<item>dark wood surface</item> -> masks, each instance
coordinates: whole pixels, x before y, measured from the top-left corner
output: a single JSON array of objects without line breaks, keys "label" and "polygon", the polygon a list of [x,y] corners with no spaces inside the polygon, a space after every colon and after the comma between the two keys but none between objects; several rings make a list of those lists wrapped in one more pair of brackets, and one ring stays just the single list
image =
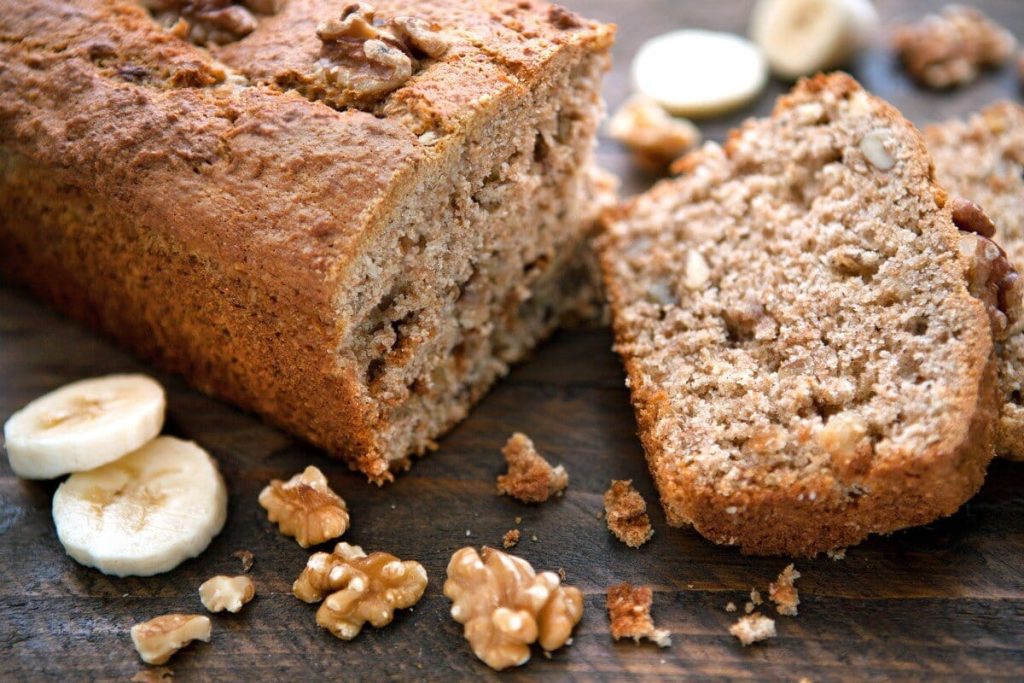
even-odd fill
[{"label": "dark wood surface", "polygon": [[[621,372],[607,331],[562,332],[495,389],[461,426],[440,442],[442,447],[386,489],[374,488],[339,463],[238,411],[188,389],[179,379],[154,373],[169,389],[169,415],[165,432],[200,443],[218,458],[232,495],[226,529],[202,556],[161,577],[119,580],[79,566],[61,552],[48,510],[55,485],[14,479],[5,460],[0,465],[0,680],[126,680],[142,668],[127,634],[132,623],[164,613],[202,611],[196,587],[212,574],[238,572],[237,549],[254,552],[258,597],[239,615],[213,616],[213,642],[193,645],[169,663],[180,680],[452,680],[497,677],[471,654],[441,592],[447,559],[461,545],[497,544],[519,515],[524,539],[516,551],[540,569],[561,569],[586,595],[586,609],[572,646],[499,677],[504,679],[677,680],[686,678],[983,680],[1024,678],[1024,465],[994,462],[983,491],[952,518],[853,547],[845,560],[799,560],[800,615],[777,618],[779,638],[745,649],[726,631],[737,615],[723,611],[727,601],[742,606],[753,586],[763,591],[788,561],[781,558],[753,558],[710,544],[691,531],[667,528],[647,475]],[[312,462],[320,466],[349,503],[354,522],[345,540],[423,562],[431,580],[422,602],[381,632],[368,627],[354,642],[340,642],[314,625],[314,609],[291,597],[290,586],[309,554],[271,527],[255,497],[271,477],[286,477]],[[43,392],[75,379],[121,371],[153,371],[122,352],[10,289],[0,287],[0,420]],[[667,29],[692,26],[744,32],[749,1],[578,0],[570,6],[620,26],[615,69],[607,80],[607,95],[613,107],[628,93],[628,61],[643,39]],[[961,114],[1020,91],[1009,68],[955,94],[922,93],[908,84],[881,43],[852,69],[869,88],[891,100],[919,124]],[[567,495],[538,508],[495,495],[494,478],[502,469],[500,446],[513,430],[526,431],[553,461],[566,464],[572,479]],[[671,649],[610,641],[603,598],[607,586],[625,580],[653,585],[655,621],[674,633]],[[655,538],[638,551],[613,540],[599,518],[602,494],[610,478],[632,478],[651,504]],[[622,175],[627,194],[645,188],[653,178],[633,173],[623,152],[602,139],[601,162]],[[1024,5],[1018,0],[976,2],[1024,38]],[[783,85],[776,84],[746,112],[702,126],[713,140],[748,114],[766,112]],[[916,16],[939,2],[886,0],[878,4],[887,19]]]}]

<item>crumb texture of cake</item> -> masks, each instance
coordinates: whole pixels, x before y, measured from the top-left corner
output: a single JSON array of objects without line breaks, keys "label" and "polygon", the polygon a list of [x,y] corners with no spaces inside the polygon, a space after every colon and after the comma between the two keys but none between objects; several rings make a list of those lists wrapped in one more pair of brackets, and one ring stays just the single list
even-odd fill
[{"label": "crumb texture of cake", "polygon": [[617,538],[630,547],[638,548],[649,540],[654,534],[647,511],[647,505],[641,494],[633,487],[631,480],[613,480],[603,498],[607,527]]},{"label": "crumb texture of cake", "polygon": [[656,628],[650,613],[653,600],[653,590],[648,586],[633,586],[625,581],[608,589],[606,603],[610,624],[610,631],[613,639],[631,638],[638,643],[642,639],[647,639],[655,643],[660,647],[668,647],[672,644],[669,630]]},{"label": "crumb texture of cake", "polygon": [[793,564],[789,564],[781,572],[775,582],[771,583],[769,587],[769,597],[775,605],[778,613],[787,616],[796,616],[798,612],[798,606],[800,602],[798,592],[795,586],[795,581],[802,575],[795,568]]},{"label": "crumb texture of cake", "polygon": [[732,133],[724,147],[711,143],[674,165],[681,174],[608,214],[599,247],[613,313],[616,349],[624,361],[643,444],[670,524],[690,524],[711,540],[760,554],[811,555],[950,514],[979,489],[992,451],[996,398],[992,334],[984,306],[967,291],[958,232],[919,133],[895,109],[864,91],[849,75],[838,74],[805,80],[779,101],[771,118],[750,121]]},{"label": "crumb texture of cake", "polygon": [[0,102],[0,273],[147,358],[187,377],[197,387],[249,410],[348,461],[377,482],[387,481],[458,421],[498,378],[559,324],[595,299],[586,245],[604,191],[592,169],[595,133],[603,108],[599,90],[615,28],[558,12],[548,3],[501,0],[382,1],[370,5],[330,0],[292,0],[252,11],[253,29],[226,41],[202,40],[205,50],[158,22],[159,5],[187,15],[204,3],[146,2],[152,13],[133,1],[32,0],[0,9],[0,87],[9,95]]},{"label": "crumb texture of cake", "polygon": [[744,647],[765,640],[776,637],[776,629],[774,620],[758,613],[743,616],[729,628],[730,633],[740,640]]},{"label": "crumb texture of cake", "polygon": [[531,439],[525,435],[517,432],[510,437],[502,451],[508,466],[508,473],[497,476],[497,489],[500,494],[507,495],[526,503],[539,503],[547,501],[551,496],[562,493],[568,485],[569,477],[563,466],[553,467],[536,449]]},{"label": "crumb texture of cake", "polygon": [[[1019,271],[1024,267],[1024,108],[1015,103],[1004,102],[993,105],[964,121],[953,121],[927,127],[924,131],[925,141],[934,160],[937,180],[950,193],[966,197],[982,207],[995,224],[995,239],[1006,252],[1012,266]],[[997,341],[998,377],[1002,405],[996,441],[997,454],[1024,461],[1024,329],[1009,329],[1005,339]]]}]

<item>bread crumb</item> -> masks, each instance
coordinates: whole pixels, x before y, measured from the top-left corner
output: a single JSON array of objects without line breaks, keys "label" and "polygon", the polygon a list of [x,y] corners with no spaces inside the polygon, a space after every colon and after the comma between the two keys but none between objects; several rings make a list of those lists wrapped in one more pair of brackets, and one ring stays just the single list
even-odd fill
[{"label": "bread crumb", "polygon": [[519,542],[521,534],[518,529],[509,529],[504,535],[502,542],[503,548],[508,549],[513,547]]},{"label": "bread crumb", "polygon": [[254,562],[254,557],[253,553],[247,550],[238,550],[231,555],[237,558],[241,561],[243,574],[250,571]]},{"label": "bread crumb", "polygon": [[535,533],[531,537],[531,541],[534,542],[538,542],[539,540]]},{"label": "bread crumb", "polygon": [[638,548],[650,539],[653,534],[649,517],[646,512],[646,503],[640,494],[632,486],[631,480],[613,480],[610,487],[604,494],[604,505],[608,529],[620,540],[630,547]]},{"label": "bread crumb", "polygon": [[775,621],[761,614],[757,613],[741,617],[729,630],[731,634],[738,638],[744,647],[776,636]]},{"label": "bread crumb", "polygon": [[752,613],[755,607],[753,603],[749,601],[748,600],[745,604],[744,609],[745,613],[748,614]]},{"label": "bread crumb", "polygon": [[827,551],[828,558],[834,561],[840,561],[845,559],[846,555],[846,549],[831,550]]},{"label": "bread crumb", "polygon": [[522,517],[520,516],[516,516],[514,520],[516,525],[518,525],[522,523]]},{"label": "bread crumb", "polygon": [[725,611],[730,612],[734,612],[738,609],[737,608],[735,604],[736,603],[729,601],[725,607]]},{"label": "bread crumb", "polygon": [[760,594],[757,590],[752,588],[751,590],[750,597],[751,602],[755,605],[762,605],[763,601]]},{"label": "bread crumb", "polygon": [[663,648],[671,645],[671,636],[668,630],[655,628],[650,612],[653,599],[653,592],[649,586],[633,586],[625,582],[609,588],[607,593],[606,606],[609,614],[611,635],[614,639],[631,638],[638,643],[643,637]]},{"label": "bread crumb", "polygon": [[471,535],[471,531],[470,529],[466,529],[465,533],[466,537],[470,537]]},{"label": "bread crumb", "polygon": [[567,579],[567,575],[564,569],[564,568],[559,567],[558,572],[559,576],[562,582],[565,582]]},{"label": "bread crumb", "polygon": [[769,587],[769,597],[776,605],[777,612],[782,615],[791,616],[796,616],[798,612],[797,608],[800,602],[797,590],[794,583],[801,575],[795,568],[793,564],[789,564],[779,575],[775,582],[771,583]]},{"label": "bread crumb", "polygon": [[526,435],[517,432],[511,436],[502,451],[508,465],[508,473],[497,477],[497,487],[500,494],[508,495],[525,503],[539,503],[548,500],[551,496],[564,490],[568,486],[569,477],[563,466],[554,467],[538,453],[533,443]]}]

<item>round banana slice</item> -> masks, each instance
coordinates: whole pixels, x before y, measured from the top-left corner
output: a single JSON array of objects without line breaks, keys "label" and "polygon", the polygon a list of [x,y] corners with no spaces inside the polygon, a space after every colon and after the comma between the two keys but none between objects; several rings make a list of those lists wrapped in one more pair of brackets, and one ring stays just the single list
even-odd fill
[{"label": "round banana slice", "polygon": [[78,562],[116,576],[148,576],[169,571],[185,560],[199,555],[224,526],[227,513],[227,491],[215,462],[208,453],[193,443],[164,436],[155,439],[122,459],[91,471],[71,475],[54,493],[52,512],[58,536],[67,553]]},{"label": "round banana slice", "polygon": [[639,50],[632,64],[632,77],[635,88],[656,101],[673,114],[693,118],[713,116],[741,107],[759,94],[766,84],[768,72],[767,65],[759,49],[747,40],[732,34],[695,30],[681,30],[662,35],[647,41]]},{"label": "round banana slice", "polygon": [[72,383],[36,399],[10,417],[4,426],[4,436],[10,465],[17,476],[32,479],[54,478],[69,473],[89,470],[119,459],[154,438],[162,429],[166,404],[163,387],[153,379],[142,375],[112,375]]},{"label": "round banana slice", "polygon": [[752,13],[750,30],[751,36],[764,52],[773,71],[782,78],[793,79],[841,66],[869,42],[879,23],[877,11],[869,0],[760,0]]}]

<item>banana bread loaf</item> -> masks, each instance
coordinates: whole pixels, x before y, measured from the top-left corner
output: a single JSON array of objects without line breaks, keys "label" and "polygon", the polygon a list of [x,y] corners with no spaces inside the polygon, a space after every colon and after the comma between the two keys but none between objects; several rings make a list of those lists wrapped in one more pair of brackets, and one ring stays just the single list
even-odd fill
[{"label": "banana bread loaf", "polygon": [[490,385],[590,295],[582,250],[594,215],[593,139],[602,107],[598,88],[615,30],[539,0],[382,0],[373,5],[336,0],[105,0],[26,0],[0,9],[0,273],[210,393],[255,412],[353,464],[377,482],[387,480],[461,418]]},{"label": "banana bread loaf", "polygon": [[[982,206],[995,224],[997,241],[1006,251],[1011,264],[1019,271],[1024,265],[1024,107],[1014,103],[1004,102],[989,107],[966,121],[954,121],[927,127],[924,131],[926,143],[935,163],[937,180],[951,193],[964,196]],[[1024,460],[1024,325],[1008,328],[996,345],[998,380],[1002,404],[996,436],[996,453],[1015,460]]]},{"label": "banana bread loaf", "polygon": [[670,524],[691,524],[709,539],[760,554],[814,554],[952,513],[980,487],[991,456],[996,403],[992,338],[985,306],[968,292],[957,230],[919,133],[895,109],[863,91],[851,77],[838,74],[805,80],[779,102],[771,118],[750,121],[732,134],[724,147],[710,144],[679,162],[680,177],[664,182],[609,215],[599,250],[611,301],[617,350],[624,361],[643,444]]}]

